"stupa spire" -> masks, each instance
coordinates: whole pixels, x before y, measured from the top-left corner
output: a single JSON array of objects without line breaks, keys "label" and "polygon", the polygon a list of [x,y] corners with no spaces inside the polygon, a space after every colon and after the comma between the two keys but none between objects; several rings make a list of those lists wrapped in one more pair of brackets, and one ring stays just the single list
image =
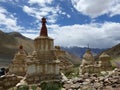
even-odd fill
[{"label": "stupa spire", "polygon": [[46,24],[46,18],[44,16],[41,21],[42,25],[40,33],[40,36],[48,36]]},{"label": "stupa spire", "polygon": [[18,54],[26,54],[24,48],[23,50],[23,45],[20,45],[19,47]]},{"label": "stupa spire", "polygon": [[20,50],[23,49],[23,45],[20,45],[19,48]]}]

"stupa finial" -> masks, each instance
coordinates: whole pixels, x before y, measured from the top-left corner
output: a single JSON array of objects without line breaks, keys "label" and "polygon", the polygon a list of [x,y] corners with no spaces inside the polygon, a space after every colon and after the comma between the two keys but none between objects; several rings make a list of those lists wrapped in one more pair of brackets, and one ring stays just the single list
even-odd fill
[{"label": "stupa finial", "polygon": [[40,36],[48,36],[46,24],[46,18],[44,17],[41,19],[42,27],[40,32]]}]

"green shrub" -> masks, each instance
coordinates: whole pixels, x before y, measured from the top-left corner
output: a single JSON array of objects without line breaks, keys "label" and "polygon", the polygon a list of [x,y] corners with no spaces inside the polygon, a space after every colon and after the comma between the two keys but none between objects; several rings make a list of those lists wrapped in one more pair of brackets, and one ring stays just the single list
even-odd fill
[{"label": "green shrub", "polygon": [[62,84],[58,82],[43,82],[41,85],[42,90],[61,90]]},{"label": "green shrub", "polygon": [[38,87],[34,85],[30,87],[33,89],[31,90],[36,90],[37,88]]},{"label": "green shrub", "polygon": [[29,90],[29,86],[23,85],[24,86],[20,86],[18,90]]},{"label": "green shrub", "polygon": [[79,67],[74,67],[76,68],[72,68],[68,70],[65,72],[64,73],[66,77],[70,78],[77,77],[79,74]]}]

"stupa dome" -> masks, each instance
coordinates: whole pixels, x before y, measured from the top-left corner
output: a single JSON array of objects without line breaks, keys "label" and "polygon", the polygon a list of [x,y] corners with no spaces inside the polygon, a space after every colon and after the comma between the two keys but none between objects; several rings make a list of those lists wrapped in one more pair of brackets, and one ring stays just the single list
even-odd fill
[{"label": "stupa dome", "polygon": [[110,56],[106,53],[105,52],[103,53],[98,57],[101,58],[110,58]]},{"label": "stupa dome", "polygon": [[90,50],[87,50],[85,54],[83,55],[83,59],[88,60],[93,60],[94,58]]}]

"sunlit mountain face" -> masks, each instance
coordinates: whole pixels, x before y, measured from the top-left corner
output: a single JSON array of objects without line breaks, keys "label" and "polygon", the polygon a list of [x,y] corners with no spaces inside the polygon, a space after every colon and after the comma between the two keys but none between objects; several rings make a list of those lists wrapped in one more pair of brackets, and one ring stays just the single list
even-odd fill
[{"label": "sunlit mountain face", "polygon": [[120,41],[120,1],[118,0],[68,0],[0,0],[0,30],[1,30],[5,32],[12,32],[14,31],[19,32],[24,35],[28,37],[33,39],[38,36],[40,30],[41,24],[41,18],[46,16],[47,20],[47,26],[49,34],[49,36],[55,39],[55,45],[59,45],[65,47],[70,47],[74,46],[81,47],[85,47],[89,44],[91,48],[108,48],[113,46],[119,43]]}]

